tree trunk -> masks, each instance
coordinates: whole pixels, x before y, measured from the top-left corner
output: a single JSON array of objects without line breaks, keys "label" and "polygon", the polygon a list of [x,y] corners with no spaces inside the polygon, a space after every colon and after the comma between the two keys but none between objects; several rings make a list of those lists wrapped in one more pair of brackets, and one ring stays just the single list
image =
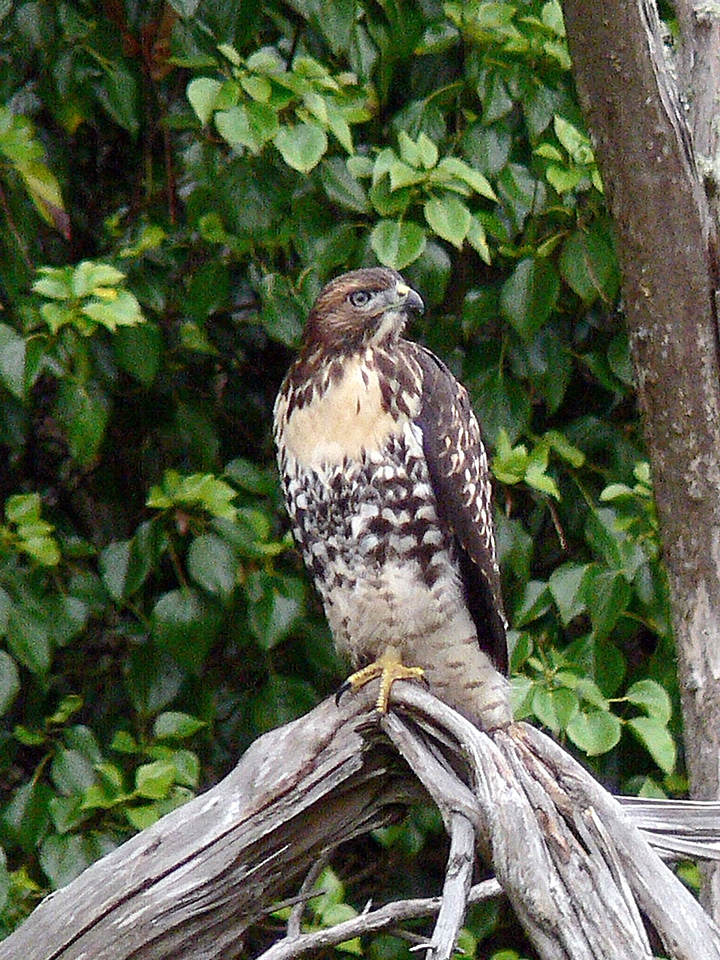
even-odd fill
[{"label": "tree trunk", "polygon": [[[656,9],[650,0],[605,0],[601,3],[565,0],[564,12],[579,94],[594,142],[617,232],[625,309],[648,450],[651,462],[669,581],[677,648],[687,759],[693,796],[707,799],[720,797],[720,389],[716,295],[718,270],[714,223],[696,166],[691,141],[675,84],[667,69]],[[720,881],[716,874],[704,892],[705,902],[720,916]],[[714,124],[703,119],[708,135]]]}]

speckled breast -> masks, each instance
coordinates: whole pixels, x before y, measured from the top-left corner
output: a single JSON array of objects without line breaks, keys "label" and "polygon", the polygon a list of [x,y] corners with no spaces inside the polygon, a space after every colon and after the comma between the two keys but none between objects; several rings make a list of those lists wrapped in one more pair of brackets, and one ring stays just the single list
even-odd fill
[{"label": "speckled breast", "polygon": [[325,391],[320,398],[285,416],[281,409],[278,442],[284,490],[295,535],[322,598],[336,642],[357,663],[380,654],[388,643],[409,641],[441,628],[462,605],[462,590],[449,533],[440,522],[424,453],[420,428],[414,420],[417,410],[393,410],[383,399],[374,368],[361,365],[349,367],[343,380]]}]

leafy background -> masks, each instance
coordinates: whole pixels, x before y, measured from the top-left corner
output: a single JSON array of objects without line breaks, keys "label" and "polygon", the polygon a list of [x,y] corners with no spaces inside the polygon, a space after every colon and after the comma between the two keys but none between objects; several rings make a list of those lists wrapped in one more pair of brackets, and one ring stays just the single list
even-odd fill
[{"label": "leafy background", "polygon": [[[470,390],[492,454],[500,554],[513,647],[515,712],[552,730],[614,790],[657,795],[684,790],[673,645],[650,475],[640,437],[627,340],[618,303],[619,276],[602,185],[573,88],[558,0],[444,3],[433,0],[223,0],[0,2],[0,445],[4,467],[0,476],[0,932],[8,934],[42,898],[129,836],[220,778],[258,734],[301,714],[335,689],[344,672],[291,539],[280,502],[270,432],[272,402],[314,296],[333,274],[378,261],[402,270],[430,308],[410,333],[441,354]],[[326,876],[308,923],[322,926],[350,915],[383,880],[390,896],[432,890],[443,860],[434,812],[418,809],[403,823],[356,844]],[[509,959],[531,952],[501,907],[471,915],[462,945],[469,954]],[[401,941],[380,937],[342,949],[390,958],[408,954]]]}]

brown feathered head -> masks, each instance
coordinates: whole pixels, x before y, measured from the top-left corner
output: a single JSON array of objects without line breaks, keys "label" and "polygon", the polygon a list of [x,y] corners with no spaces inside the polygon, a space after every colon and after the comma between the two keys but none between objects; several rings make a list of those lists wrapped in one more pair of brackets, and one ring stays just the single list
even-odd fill
[{"label": "brown feathered head", "polygon": [[304,332],[305,347],[320,346],[331,352],[354,350],[368,344],[385,343],[399,338],[411,312],[424,310],[424,304],[419,295],[407,285],[400,274],[391,269],[379,267],[353,271],[337,277],[322,290],[311,311]]}]

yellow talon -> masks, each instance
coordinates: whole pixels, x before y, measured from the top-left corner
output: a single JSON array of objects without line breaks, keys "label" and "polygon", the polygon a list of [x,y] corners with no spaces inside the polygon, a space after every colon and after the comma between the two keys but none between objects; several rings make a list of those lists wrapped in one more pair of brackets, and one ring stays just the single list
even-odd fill
[{"label": "yellow talon", "polygon": [[398,652],[394,647],[388,647],[386,651],[374,662],[352,674],[345,682],[339,691],[338,698],[345,690],[350,689],[356,692],[369,682],[375,679],[380,678],[380,686],[376,706],[380,713],[387,713],[389,704],[389,698],[392,685],[396,680],[415,679],[425,679],[424,670],[420,667],[408,667],[404,665]]}]

